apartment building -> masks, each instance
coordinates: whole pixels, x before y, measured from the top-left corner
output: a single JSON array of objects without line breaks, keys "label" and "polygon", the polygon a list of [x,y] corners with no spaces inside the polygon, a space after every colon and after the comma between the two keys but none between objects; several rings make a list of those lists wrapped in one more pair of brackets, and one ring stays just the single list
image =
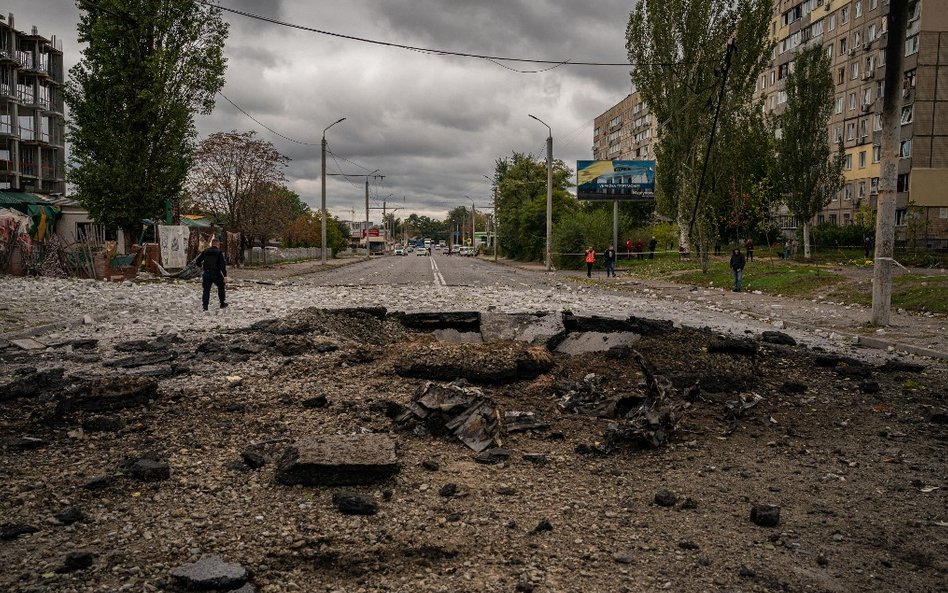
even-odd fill
[{"label": "apartment building", "polygon": [[64,111],[63,97],[64,67],[61,39],[43,37],[34,26],[30,32],[16,30],[13,13],[6,18],[0,17],[0,190],[18,190],[50,195],[61,195],[65,193]]},{"label": "apartment building", "polygon": [[[814,223],[855,224],[861,207],[875,208],[881,172],[881,121],[889,0],[777,0],[770,33],[776,43],[769,66],[757,81],[756,96],[765,100],[765,109],[779,116],[786,107],[786,80],[798,51],[812,44],[822,44],[830,58],[835,90],[833,111],[828,125],[827,141],[835,145],[841,139],[845,146],[844,187],[817,217]],[[904,50],[900,146],[897,192],[897,240],[922,248],[948,248],[948,15],[936,0],[920,0],[911,7]],[[795,228],[798,222],[784,215],[780,224],[788,229]]]},{"label": "apartment building", "polygon": [[593,159],[598,160],[654,160],[654,151],[655,133],[657,129],[657,122],[642,100],[638,91],[633,92],[594,120]]}]

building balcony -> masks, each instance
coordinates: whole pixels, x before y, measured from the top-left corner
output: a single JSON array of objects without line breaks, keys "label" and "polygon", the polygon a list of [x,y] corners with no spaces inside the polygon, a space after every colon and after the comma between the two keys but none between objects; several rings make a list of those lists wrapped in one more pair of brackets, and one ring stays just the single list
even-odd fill
[{"label": "building balcony", "polygon": [[22,176],[29,177],[37,177],[38,167],[36,163],[32,162],[20,161],[19,171]]}]

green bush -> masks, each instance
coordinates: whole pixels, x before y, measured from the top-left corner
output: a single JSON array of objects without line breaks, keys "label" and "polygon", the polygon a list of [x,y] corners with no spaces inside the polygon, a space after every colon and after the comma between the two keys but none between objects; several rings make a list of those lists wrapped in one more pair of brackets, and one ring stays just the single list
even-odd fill
[{"label": "green bush", "polygon": [[578,211],[567,217],[562,218],[557,223],[554,230],[554,241],[553,250],[557,253],[554,264],[557,268],[566,269],[578,269],[583,267],[584,260],[581,256],[585,251],[587,247],[591,246],[597,251],[597,260],[602,259],[598,256],[611,244],[613,226],[612,213],[601,210]]},{"label": "green bush", "polygon": [[868,235],[870,238],[874,234],[872,229],[859,225],[848,225],[842,226],[824,223],[813,227],[811,231],[811,237],[812,245],[819,247],[859,247],[863,245],[864,237]]}]

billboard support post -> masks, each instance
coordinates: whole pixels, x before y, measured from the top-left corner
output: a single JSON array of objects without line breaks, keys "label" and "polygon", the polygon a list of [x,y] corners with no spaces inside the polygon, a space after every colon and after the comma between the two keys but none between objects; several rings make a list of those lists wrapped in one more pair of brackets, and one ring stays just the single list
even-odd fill
[{"label": "billboard support post", "polygon": [[614,249],[618,249],[618,239],[619,217],[619,204],[617,200],[613,200],[613,241],[612,245]]}]

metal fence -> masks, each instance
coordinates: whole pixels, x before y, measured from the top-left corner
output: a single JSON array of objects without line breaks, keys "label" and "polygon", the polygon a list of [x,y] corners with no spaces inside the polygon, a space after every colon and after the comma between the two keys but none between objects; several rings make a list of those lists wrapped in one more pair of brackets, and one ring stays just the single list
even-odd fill
[{"label": "metal fence", "polygon": [[[244,263],[252,265],[262,265],[286,262],[298,261],[312,259],[321,259],[322,255],[322,248],[295,248],[263,249],[259,247],[255,247],[244,251]],[[332,257],[332,250],[327,250],[327,257]]]}]

